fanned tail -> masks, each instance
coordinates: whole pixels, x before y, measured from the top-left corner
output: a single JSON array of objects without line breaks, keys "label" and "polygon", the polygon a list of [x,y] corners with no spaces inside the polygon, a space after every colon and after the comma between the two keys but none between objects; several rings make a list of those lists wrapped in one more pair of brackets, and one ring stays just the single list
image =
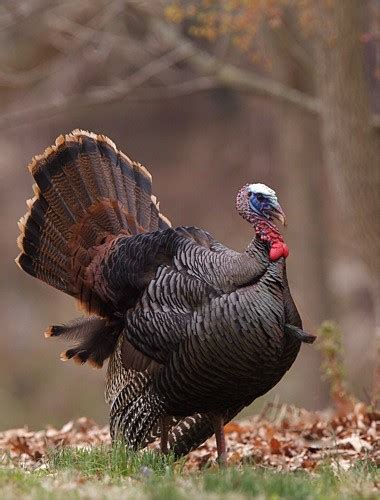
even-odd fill
[{"label": "fanned tail", "polygon": [[101,255],[103,242],[111,241],[119,235],[130,235],[167,228],[171,223],[160,213],[158,202],[152,194],[151,174],[141,165],[133,161],[117,149],[114,143],[105,136],[75,129],[71,134],[58,136],[54,145],[46,149],[43,154],[34,157],[28,167],[36,182],[33,186],[34,197],[27,201],[28,211],[19,221],[20,234],[17,241],[21,252],[15,261],[27,273],[76,298],[84,310],[99,317],[83,318],[65,326],[53,326],[46,332],[46,336],[56,336],[75,341],[73,347],[62,354],[62,359],[73,359],[80,363],[88,362],[99,368],[114,349],[122,327],[112,317],[114,312],[95,291],[86,278],[86,269],[94,257]]},{"label": "fanned tail", "polygon": [[135,234],[169,227],[170,223],[160,212],[156,198],[151,193],[152,184],[149,172],[140,164],[131,160],[116,148],[113,142],[105,136],[79,130],[75,130],[70,134],[58,137],[54,145],[46,149],[43,154],[34,158],[28,167],[36,182],[33,187],[35,196],[27,202],[29,210],[19,221],[20,234],[18,244],[21,252],[15,261],[23,270],[60,290],[79,299],[83,307],[90,312],[106,315],[105,307],[100,297],[96,296],[81,278],[81,270],[86,267],[93,256],[90,249],[119,234]]}]

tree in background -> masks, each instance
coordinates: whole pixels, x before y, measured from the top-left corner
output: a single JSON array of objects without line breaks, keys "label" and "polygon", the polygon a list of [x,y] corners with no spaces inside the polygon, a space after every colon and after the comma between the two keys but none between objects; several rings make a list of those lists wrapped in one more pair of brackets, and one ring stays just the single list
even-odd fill
[{"label": "tree in background", "polygon": [[[325,185],[326,199],[333,193],[339,200],[340,214],[330,214],[337,222],[334,231],[341,229],[341,242],[357,251],[372,275],[377,329],[380,329],[380,182],[379,147],[379,118],[373,116],[368,71],[365,64],[364,45],[379,36],[379,4],[375,2],[328,0],[317,2],[306,0],[272,0],[267,2],[238,0],[216,1],[200,0],[196,2],[173,2],[167,9],[167,16],[175,22],[190,20],[189,33],[213,43],[226,37],[253,61],[261,63],[265,71],[277,77],[277,81],[261,79],[254,73],[239,71],[233,66],[215,63],[219,80],[235,89],[261,93],[302,108],[303,112],[318,114],[320,127],[315,131],[320,135],[325,169],[333,189]],[[313,169],[309,170],[309,164],[303,164],[303,171],[297,168],[297,160],[292,167],[288,162],[294,157],[289,150],[285,161],[291,170],[290,179],[294,187],[294,181],[304,183],[302,207],[316,210],[315,189],[306,189],[313,177]],[[285,134],[296,133],[300,141],[315,154],[315,147],[318,137],[309,137],[312,129],[305,127],[305,118],[283,123]],[[325,270],[320,257],[321,246],[310,249],[311,257],[309,267],[319,262],[319,271]],[[374,398],[380,390],[380,380],[375,367],[374,386]],[[380,359],[380,342],[377,336],[375,343],[379,345],[373,352]],[[289,75],[279,74],[282,59]],[[375,67],[373,72],[378,79],[379,68]],[[296,144],[294,137],[285,144]],[[315,224],[315,230],[320,231],[322,226]],[[308,240],[313,241],[312,232]],[[302,158],[308,158],[304,151]]]}]

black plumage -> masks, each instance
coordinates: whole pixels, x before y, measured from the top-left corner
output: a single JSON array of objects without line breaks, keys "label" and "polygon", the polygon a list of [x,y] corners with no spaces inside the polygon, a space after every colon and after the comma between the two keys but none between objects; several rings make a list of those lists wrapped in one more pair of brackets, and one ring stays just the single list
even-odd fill
[{"label": "black plumage", "polygon": [[28,273],[75,297],[90,317],[77,320],[67,325],[50,327],[45,335],[62,337],[75,343],[62,357],[99,366],[110,356],[106,384],[106,399],[111,406],[110,425],[113,438],[122,437],[130,447],[139,448],[160,434],[163,450],[169,448],[181,456],[200,444],[215,431],[221,458],[226,457],[222,426],[247,405],[273,387],[294,362],[302,342],[312,342],[314,337],[302,331],[302,323],[289,291],[285,260],[288,250],[272,220],[285,218],[273,191],[261,184],[243,186],[237,197],[237,207],[240,214],[254,226],[256,235],[244,253],[238,253],[223,246],[203,230],[193,227],[171,228],[168,220],[160,213],[158,204],[151,192],[151,176],[144,167],[120,153],[108,138],[79,130],[58,138],[55,145],[33,160],[29,168],[36,181],[35,196],[28,204],[29,212],[21,219],[19,243],[21,250],[17,263]]}]

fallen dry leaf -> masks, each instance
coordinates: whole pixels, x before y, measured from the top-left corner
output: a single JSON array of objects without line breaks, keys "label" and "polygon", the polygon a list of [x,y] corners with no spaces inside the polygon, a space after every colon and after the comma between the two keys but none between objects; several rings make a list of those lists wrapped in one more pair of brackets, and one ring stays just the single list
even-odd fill
[{"label": "fallen dry leaf", "polygon": [[270,445],[271,453],[276,454],[280,453],[281,445],[281,444],[277,439],[273,437],[270,441]]},{"label": "fallen dry leaf", "polygon": [[[280,470],[292,470],[302,469],[312,471],[331,456],[336,466],[345,469],[359,459],[369,459],[380,466],[380,413],[368,410],[361,402],[346,414],[335,414],[330,411],[318,413],[283,405],[273,406],[269,410],[244,422],[230,422],[225,427],[227,445],[229,449],[229,460],[231,464],[254,463]],[[91,419],[83,417],[66,423],[61,429],[49,428],[35,432],[30,431],[26,428],[6,430],[0,433],[0,463],[9,463],[31,469],[44,468],[48,450],[65,446],[80,448],[86,446],[111,445],[108,427],[100,427]],[[215,462],[216,454],[215,438],[211,438],[187,456],[185,466],[187,470],[198,470]]]},{"label": "fallen dry leaf", "polygon": [[240,425],[239,423],[235,422],[229,422],[224,426],[224,430],[225,434],[228,434],[234,432],[238,432],[236,433],[241,434],[244,432],[245,428]]}]

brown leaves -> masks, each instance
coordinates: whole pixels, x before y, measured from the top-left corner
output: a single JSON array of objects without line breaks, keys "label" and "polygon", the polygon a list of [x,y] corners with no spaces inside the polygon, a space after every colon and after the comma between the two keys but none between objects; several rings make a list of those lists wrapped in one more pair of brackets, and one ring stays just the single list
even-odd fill
[{"label": "brown leaves", "polygon": [[49,450],[63,446],[82,447],[86,445],[99,445],[105,443],[110,443],[108,427],[99,427],[93,420],[83,417],[74,421],[70,421],[59,430],[49,427],[45,430],[34,432],[28,430],[27,428],[15,429],[0,432],[0,464],[8,462],[25,467],[34,467],[38,461],[45,459]]},{"label": "brown leaves", "polygon": [[[353,410],[345,415],[324,413],[315,413],[283,405],[262,414],[271,413],[273,421],[269,421],[260,416],[256,416],[245,422],[230,422],[225,427],[226,440],[229,451],[228,461],[232,466],[244,463],[254,463],[275,468],[279,470],[291,470],[302,469],[312,471],[327,460],[344,469],[349,468],[357,459],[369,459],[380,466],[380,413],[368,410],[362,403],[357,403]],[[108,428],[97,426],[95,422],[84,417],[67,423],[59,430],[50,427],[42,431],[32,432],[27,429],[16,429],[0,432],[0,462],[33,468],[46,461],[48,450],[65,446],[75,447],[92,446],[110,443]],[[186,470],[197,470],[213,463],[216,457],[215,439],[211,438],[187,457],[185,466]]]},{"label": "brown leaves", "polygon": [[[274,467],[280,470],[289,470],[304,469],[312,471],[319,465],[328,460],[345,467],[359,459],[371,459],[376,463],[380,463],[380,413],[368,411],[362,403],[357,403],[351,412],[344,414],[314,413],[281,405],[277,410],[277,414],[281,416],[280,421],[275,415],[274,422],[270,422],[257,416],[244,423],[231,423],[226,426],[226,438],[229,451],[229,462],[235,464],[250,461],[266,466]],[[215,441],[213,437],[188,456],[186,464],[190,470],[199,469],[199,456],[210,455],[210,460],[215,460]]]}]

